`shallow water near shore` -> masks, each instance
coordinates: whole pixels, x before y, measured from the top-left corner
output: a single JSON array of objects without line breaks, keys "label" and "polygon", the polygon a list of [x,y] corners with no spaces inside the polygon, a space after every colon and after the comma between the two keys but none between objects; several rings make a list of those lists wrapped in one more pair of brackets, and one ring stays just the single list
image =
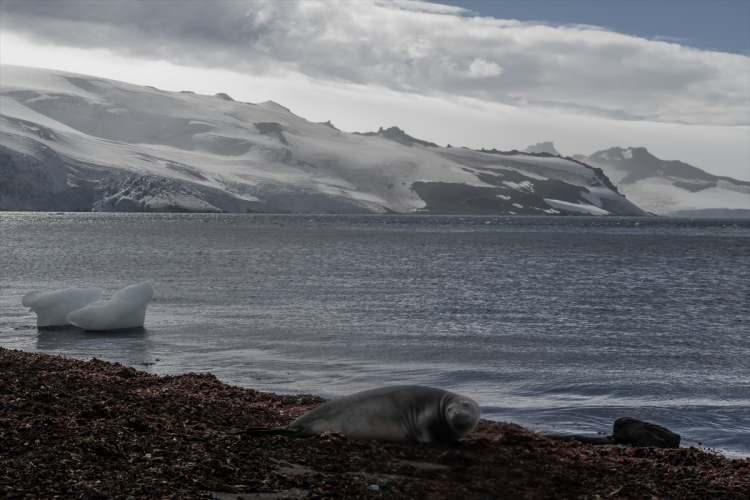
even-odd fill
[{"label": "shallow water near shore", "polygon": [[[332,397],[383,384],[412,383],[438,386],[472,395],[481,403],[484,417],[517,422],[535,429],[578,432],[609,432],[614,418],[630,415],[660,423],[682,434],[686,444],[699,444],[737,454],[750,454],[750,221],[686,220],[656,218],[364,216],[0,213],[0,346],[84,358],[97,357],[161,374],[210,371],[228,383],[282,393],[311,393]],[[21,306],[20,297],[31,290],[98,285],[108,291],[149,279],[157,290],[143,330],[94,334],[74,329],[36,330],[34,315]]]}]

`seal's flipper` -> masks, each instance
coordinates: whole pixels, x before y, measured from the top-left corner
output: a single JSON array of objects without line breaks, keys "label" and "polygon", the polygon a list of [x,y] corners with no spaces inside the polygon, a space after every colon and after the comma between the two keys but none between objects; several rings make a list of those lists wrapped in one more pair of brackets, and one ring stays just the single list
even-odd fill
[{"label": "seal's flipper", "polygon": [[281,435],[289,437],[310,437],[299,430],[292,429],[285,427],[251,427],[243,430],[243,434],[258,435]]}]

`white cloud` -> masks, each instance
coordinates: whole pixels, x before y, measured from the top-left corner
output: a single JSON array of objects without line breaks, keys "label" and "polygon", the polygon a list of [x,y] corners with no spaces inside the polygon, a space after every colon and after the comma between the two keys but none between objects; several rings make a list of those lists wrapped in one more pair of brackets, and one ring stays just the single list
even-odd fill
[{"label": "white cloud", "polygon": [[750,180],[750,57],[689,49],[676,44],[641,39],[586,26],[557,27],[468,16],[466,12],[414,2],[312,0],[208,2],[189,0],[156,2],[5,1],[0,34],[0,62],[62,69],[175,90],[187,89],[209,94],[225,92],[242,101],[277,100],[311,121],[329,120],[344,130],[374,130],[379,126],[399,125],[413,135],[439,143],[505,149],[523,148],[541,140],[552,140],[564,154],[587,153],[613,146],[646,146],[659,157],[686,161],[714,173]]},{"label": "white cloud", "polygon": [[473,60],[469,67],[469,73],[472,78],[485,78],[499,76],[502,74],[502,68],[496,63],[479,58]]},{"label": "white cloud", "polygon": [[5,30],[26,34],[38,41],[86,48],[97,47],[136,57],[171,61],[179,64],[227,69],[259,75],[279,75],[290,70],[316,79],[373,85],[425,95],[473,97],[496,103],[546,107],[620,119],[722,125],[750,125],[750,57],[698,50],[671,43],[644,39],[586,26],[555,26],[468,16],[463,9],[409,0],[278,0],[152,2],[5,0]]},{"label": "white cloud", "polygon": [[[225,91],[237,100],[255,102],[274,100],[283,104],[299,115],[316,122],[330,120],[344,131],[370,131],[382,126],[398,125],[414,136],[439,143],[478,148],[520,149],[543,140],[554,140],[558,149],[564,154],[589,153],[614,146],[644,146],[661,158],[682,160],[716,174],[750,180],[750,126],[692,125],[619,120],[563,110],[492,103],[471,97],[429,96],[392,90],[379,86],[325,81],[292,72],[277,76],[244,74],[225,70],[181,66],[166,62],[122,57],[105,50],[90,50],[40,46],[11,35],[4,35],[0,47],[0,61],[10,64],[24,64],[90,74],[174,91],[189,90],[210,95]],[[0,85],[2,81],[2,70],[0,66]]]},{"label": "white cloud", "polygon": [[460,7],[436,3],[433,3],[421,0],[375,0],[376,4],[385,7],[394,7],[405,10],[411,11],[433,13],[437,14],[466,15],[470,12]]}]

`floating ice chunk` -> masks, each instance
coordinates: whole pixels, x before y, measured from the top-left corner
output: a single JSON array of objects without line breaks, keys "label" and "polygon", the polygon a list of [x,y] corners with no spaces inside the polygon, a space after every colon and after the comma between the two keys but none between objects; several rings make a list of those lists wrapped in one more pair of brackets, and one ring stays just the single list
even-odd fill
[{"label": "floating ice chunk", "polygon": [[37,314],[37,327],[63,326],[69,324],[67,317],[69,313],[98,300],[102,294],[102,290],[98,288],[67,288],[48,292],[39,291],[28,293],[22,297],[22,305],[28,307]]},{"label": "floating ice chunk", "polygon": [[67,319],[72,324],[86,330],[99,331],[143,327],[145,319],[146,308],[153,296],[153,289],[150,283],[145,282],[126,287],[118,291],[108,300],[93,303],[68,314]]}]

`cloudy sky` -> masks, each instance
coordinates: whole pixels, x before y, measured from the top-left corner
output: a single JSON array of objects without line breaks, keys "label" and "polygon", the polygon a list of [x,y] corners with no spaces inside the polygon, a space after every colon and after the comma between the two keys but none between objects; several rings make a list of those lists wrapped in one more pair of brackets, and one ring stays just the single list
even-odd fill
[{"label": "cloudy sky", "polygon": [[595,1],[446,0],[441,4],[409,0],[183,0],[126,1],[112,0],[2,0],[0,63],[64,69],[173,90],[188,89],[204,93],[227,92],[236,99],[254,102],[273,99],[312,121],[329,120],[344,130],[369,130],[397,124],[415,136],[445,144],[512,149],[551,139],[564,154],[586,153],[612,146],[645,146],[662,158],[684,160],[715,173],[750,180],[750,25],[750,3],[744,0],[633,2]]}]

